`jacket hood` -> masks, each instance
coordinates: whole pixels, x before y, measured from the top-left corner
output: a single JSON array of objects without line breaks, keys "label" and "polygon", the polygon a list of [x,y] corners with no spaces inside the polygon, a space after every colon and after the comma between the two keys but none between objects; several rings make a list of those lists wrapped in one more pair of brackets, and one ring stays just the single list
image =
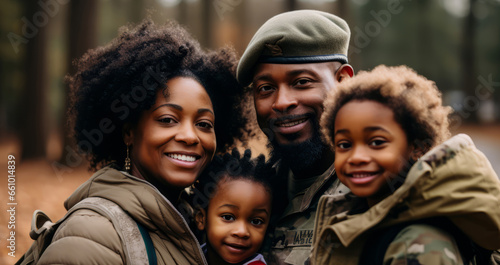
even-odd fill
[{"label": "jacket hood", "polygon": [[[446,217],[450,220],[472,240],[481,247],[492,250],[500,248],[500,181],[486,157],[475,146],[469,136],[461,134],[452,138],[431,150],[419,159],[411,168],[402,186],[389,196],[362,214],[352,215],[345,213],[332,217],[328,217],[328,212],[323,212],[318,216],[317,225],[319,240],[335,237],[346,247],[362,234],[373,227],[383,227],[399,223],[434,217]],[[323,197],[320,202],[321,209],[332,203],[328,197]]]}]

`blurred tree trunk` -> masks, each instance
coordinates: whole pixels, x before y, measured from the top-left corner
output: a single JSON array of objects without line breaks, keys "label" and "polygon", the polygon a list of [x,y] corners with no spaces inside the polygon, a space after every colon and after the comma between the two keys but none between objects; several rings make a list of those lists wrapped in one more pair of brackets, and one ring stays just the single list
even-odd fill
[{"label": "blurred tree trunk", "polygon": [[48,16],[43,24],[41,20],[42,16],[37,16],[40,21],[34,21],[34,14],[40,11],[41,9],[37,1],[25,1],[24,5],[28,20],[34,30],[39,31],[34,37],[30,39],[26,45],[26,52],[24,60],[25,72],[25,81],[22,96],[18,105],[20,117],[19,135],[22,143],[22,155],[23,159],[29,159],[45,157],[48,134],[47,121],[47,94],[48,88],[47,53],[47,46]]},{"label": "blurred tree trunk", "polygon": [[201,43],[202,47],[213,49],[212,44],[211,37],[213,33],[212,32],[211,13],[213,10],[212,1],[202,1],[202,32],[202,38]]},{"label": "blurred tree trunk", "polygon": [[417,3],[418,8],[418,12],[416,14],[417,17],[415,21],[418,21],[418,34],[417,32],[419,42],[417,48],[418,59],[417,64],[416,70],[421,74],[425,76],[429,76],[433,73],[428,73],[428,69],[427,65],[429,62],[429,58],[432,56],[431,51],[432,40],[432,36],[431,32],[432,28],[430,28],[427,21],[429,17],[428,13],[430,9],[431,0],[419,0]]},{"label": "blurred tree trunk", "polygon": [[135,1],[131,1],[129,12],[130,12],[129,15],[130,13],[129,21],[134,23],[137,24],[141,22],[144,16],[143,12],[145,11],[145,2],[141,0],[142,1],[133,0]]},{"label": "blurred tree trunk", "polygon": [[[338,0],[336,3],[336,10],[332,11],[332,13],[342,18],[346,21],[349,26],[351,30],[351,40],[353,37],[353,28],[355,24],[354,21],[353,17],[351,14],[349,6],[349,1],[345,0]],[[349,64],[351,64],[356,72],[361,64],[360,61],[362,57],[358,55],[358,53],[353,52],[350,50],[348,50],[348,58]]]},{"label": "blurred tree trunk", "polygon": [[[476,83],[476,78],[475,59],[474,61],[475,53],[475,33],[476,21],[473,12],[473,8],[478,0],[470,0],[470,4],[469,11],[468,15],[464,18],[464,22],[462,34],[462,49],[461,53],[462,61],[462,82],[463,86],[462,90],[466,96],[470,96],[476,99],[475,93]],[[479,104],[479,102],[473,102],[465,101],[464,104],[465,104],[464,109],[469,110],[476,111],[479,107],[479,105],[475,105],[475,103]],[[477,122],[477,115],[471,115],[468,117],[464,117],[468,120],[473,122]],[[469,113],[472,111],[468,111]]]},{"label": "blurred tree trunk", "polygon": [[286,0],[285,5],[286,5],[285,7],[285,11],[292,11],[297,9],[297,1],[295,0]]},{"label": "blurred tree trunk", "polygon": [[[427,27],[426,27],[425,23],[426,19],[425,17],[427,4],[427,0],[422,0],[417,2],[417,6],[418,12],[415,13],[416,19],[415,17],[415,21],[418,21],[417,32],[418,39],[420,40],[418,45],[417,48],[418,60],[417,64],[418,69],[422,69],[421,65],[423,65],[427,59],[427,56],[425,56],[425,48],[428,44],[426,37],[428,37]],[[422,16],[421,20],[417,20],[418,16]],[[422,59],[424,60],[422,63]],[[425,40],[427,41],[422,41]]]},{"label": "blurred tree trunk", "polygon": [[[237,39],[234,40],[234,46],[237,51],[244,51],[248,43],[244,40],[246,39],[245,33],[249,31],[248,27],[247,26],[247,5],[247,1],[242,1],[239,6],[235,8],[236,16],[238,18],[237,22],[238,30],[238,35]],[[238,56],[241,56],[241,52],[240,55]]]},{"label": "blurred tree trunk", "polygon": [[[76,73],[76,70],[72,63],[75,60],[79,58],[90,48],[95,48],[97,41],[97,30],[98,0],[75,0],[70,2],[68,18],[69,22],[67,29],[68,42],[67,43],[68,47],[67,62],[66,61],[68,74],[72,75]],[[63,150],[60,162],[65,165],[68,152],[67,147],[71,147],[72,140],[71,129],[67,125],[68,117],[66,110],[64,116],[61,126],[64,132]],[[66,89],[64,97],[66,99],[65,106],[65,110],[69,107],[69,88],[66,84]]]},{"label": "blurred tree trunk", "polygon": [[349,2],[345,0],[338,0],[336,3],[337,6],[336,11],[338,12],[333,12],[337,15],[345,20],[349,25],[350,20],[349,13]]},{"label": "blurred tree trunk", "polygon": [[177,8],[178,8],[178,15],[177,20],[179,23],[183,25],[187,25],[188,23],[188,6],[185,0],[180,0],[180,1]]}]

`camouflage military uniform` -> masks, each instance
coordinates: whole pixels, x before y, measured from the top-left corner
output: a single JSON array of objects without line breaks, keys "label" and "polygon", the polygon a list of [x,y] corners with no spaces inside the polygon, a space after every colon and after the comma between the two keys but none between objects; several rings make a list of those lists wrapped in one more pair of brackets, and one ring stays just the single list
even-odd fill
[{"label": "camouflage military uniform", "polygon": [[[332,216],[335,205],[335,197],[323,196],[318,203],[313,250],[310,264],[349,265],[367,264],[363,260],[370,260],[370,250],[380,247],[382,241],[378,239],[388,232],[391,227],[401,226],[385,246],[372,253],[382,253],[381,264],[387,265],[408,264],[464,264],[465,248],[458,249],[458,243],[471,246],[472,242],[485,249],[493,250],[500,248],[500,212],[497,207],[500,203],[500,181],[484,155],[476,149],[471,139],[465,135],[458,135],[431,150],[412,166],[403,183],[394,193],[370,208],[357,214],[343,212]],[[477,256],[479,251],[472,254]]]},{"label": "camouflage military uniform", "polygon": [[[349,193],[349,189],[336,178],[334,166],[332,165],[327,171],[318,177],[312,185],[303,191],[295,195],[288,204],[283,212],[274,224],[274,228],[268,236],[267,242],[266,259],[269,264],[307,264],[311,251],[313,235],[313,231],[318,200],[321,195],[327,195],[334,196],[339,202],[338,211],[348,206],[349,202],[345,200],[345,194]],[[284,172],[282,168],[278,171],[287,174],[292,174],[288,169]],[[279,183],[285,187],[287,183]]]},{"label": "camouflage military uniform", "polygon": [[464,264],[456,242],[453,236],[442,230],[430,225],[424,224],[415,224],[406,227],[398,234],[385,253],[384,261],[389,264],[443,264],[458,265]]}]

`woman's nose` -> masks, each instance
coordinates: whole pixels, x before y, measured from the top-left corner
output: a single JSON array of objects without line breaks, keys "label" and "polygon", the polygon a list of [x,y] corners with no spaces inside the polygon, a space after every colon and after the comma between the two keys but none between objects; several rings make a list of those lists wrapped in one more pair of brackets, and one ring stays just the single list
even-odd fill
[{"label": "woman's nose", "polygon": [[182,126],[181,126],[175,137],[175,140],[178,141],[183,142],[188,145],[191,145],[199,143],[199,139],[194,125],[187,124]]}]

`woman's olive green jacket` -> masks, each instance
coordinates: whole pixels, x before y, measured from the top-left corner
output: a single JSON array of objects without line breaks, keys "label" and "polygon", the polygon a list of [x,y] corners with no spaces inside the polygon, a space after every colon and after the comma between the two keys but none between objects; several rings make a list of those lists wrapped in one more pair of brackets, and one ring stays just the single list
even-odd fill
[{"label": "woman's olive green jacket", "polygon": [[[147,229],[151,237],[159,264],[207,264],[198,242],[191,231],[178,210],[153,186],[145,181],[108,167],[98,171],[87,181],[78,188],[65,202],[65,207],[68,209],[87,197],[101,197],[115,202],[137,222]],[[93,211],[84,209],[78,210],[65,220],[56,232],[52,242],[43,254],[38,264],[126,264],[122,243],[112,223],[106,218]]]}]

